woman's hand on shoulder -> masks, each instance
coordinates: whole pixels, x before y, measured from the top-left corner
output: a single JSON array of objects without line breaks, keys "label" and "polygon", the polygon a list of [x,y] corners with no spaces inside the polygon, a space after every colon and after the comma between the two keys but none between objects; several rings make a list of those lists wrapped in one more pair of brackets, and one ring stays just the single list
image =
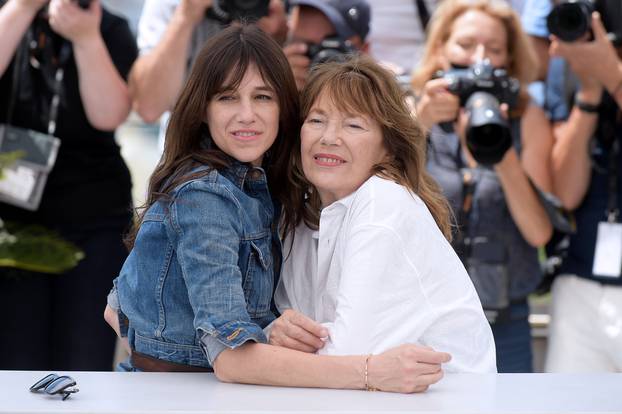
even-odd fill
[{"label": "woman's hand on shoulder", "polygon": [[309,353],[314,353],[324,346],[325,339],[328,335],[327,329],[320,324],[314,321],[303,314],[290,309],[284,311],[280,317],[274,321],[270,332],[269,343],[274,345]]},{"label": "woman's hand on shoulder", "polygon": [[429,347],[411,344],[406,344],[388,350],[380,354],[371,356],[368,361],[368,386],[384,391],[407,393],[424,392],[433,384],[441,380],[444,374],[442,364],[451,360],[451,355],[444,352],[438,352]]},{"label": "woman's hand on shoulder", "polygon": [[418,120],[429,130],[433,125],[443,122],[449,122],[455,120],[457,116],[460,104],[458,96],[455,95],[448,91],[448,81],[444,79],[440,78],[438,79],[432,79],[427,82],[419,95],[416,106],[416,115]]}]

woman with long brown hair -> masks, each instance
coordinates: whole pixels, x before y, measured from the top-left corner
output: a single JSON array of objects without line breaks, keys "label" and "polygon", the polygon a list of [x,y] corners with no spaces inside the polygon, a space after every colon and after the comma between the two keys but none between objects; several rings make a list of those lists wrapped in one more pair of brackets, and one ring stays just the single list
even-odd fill
[{"label": "woman with long brown hair", "polygon": [[290,155],[299,129],[299,102],[293,74],[280,47],[256,27],[243,25],[226,29],[208,41],[199,55],[171,117],[163,157],[151,180],[148,202],[129,241],[132,249],[110,295],[105,318],[125,341],[131,356],[122,369],[144,371],[213,371],[221,381],[274,385],[363,389],[373,387],[388,391],[411,392],[422,391],[442,378],[441,364],[449,359],[449,355],[405,345],[387,351],[370,362],[367,356],[321,357],[270,345],[262,329],[275,319],[271,306],[273,288],[281,260],[280,243],[277,232],[280,208],[290,216],[295,204],[285,186]]},{"label": "woman with long brown hair", "polygon": [[[530,103],[527,86],[535,77],[537,65],[532,47],[521,27],[519,17],[504,0],[448,0],[440,5],[432,19],[425,53],[419,69],[413,75],[413,87],[417,96],[416,115],[429,132],[430,149],[428,160],[428,171],[438,182],[456,213],[458,228],[453,243],[474,283],[491,325],[497,349],[497,365],[500,372],[531,372],[531,340],[527,295],[536,288],[542,276],[536,249],[548,241],[552,233],[552,226],[533,185],[545,191],[552,189],[549,159],[553,141],[550,125],[542,109]],[[469,89],[452,80],[473,78],[478,73],[484,81]],[[499,102],[507,103],[506,119],[498,115],[505,110]],[[521,83],[509,82],[502,72]],[[493,76],[485,75],[485,70],[494,70]],[[442,77],[437,71],[451,74]]]},{"label": "woman with long brown hair", "polygon": [[[403,94],[392,74],[368,58],[354,57],[345,62],[323,65],[313,71],[302,93],[302,128],[297,150],[293,153],[291,176],[296,203],[293,215],[285,214],[285,262],[274,300],[284,316],[273,325],[270,335],[272,343],[326,355],[376,354],[402,343],[409,343],[450,353],[453,359],[444,366],[448,372],[496,372],[493,338],[475,291],[463,266],[449,243],[451,232],[449,205],[425,169],[426,140],[421,126],[411,115]],[[325,329],[324,340],[315,333]]]}]

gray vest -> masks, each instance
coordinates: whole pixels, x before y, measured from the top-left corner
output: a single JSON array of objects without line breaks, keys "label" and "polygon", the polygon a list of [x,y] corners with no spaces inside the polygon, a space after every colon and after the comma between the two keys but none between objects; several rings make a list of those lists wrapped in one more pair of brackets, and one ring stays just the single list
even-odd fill
[{"label": "gray vest", "polygon": [[[522,300],[538,286],[542,276],[536,250],[524,240],[510,214],[501,185],[493,169],[480,166],[468,171],[473,175],[473,200],[471,210],[466,217],[467,223],[458,223],[458,231],[466,230],[464,237],[469,239],[470,245],[466,255],[455,245],[464,262],[485,307],[487,302],[494,302],[505,298],[495,297],[495,290],[501,289],[506,291],[505,300],[513,302]],[[441,187],[444,194],[448,199],[458,220],[463,203],[464,191],[462,169],[467,166],[457,135],[443,132],[438,126],[434,126],[430,136],[427,167],[429,172]],[[520,151],[520,123],[516,121],[511,124],[515,148]]]}]

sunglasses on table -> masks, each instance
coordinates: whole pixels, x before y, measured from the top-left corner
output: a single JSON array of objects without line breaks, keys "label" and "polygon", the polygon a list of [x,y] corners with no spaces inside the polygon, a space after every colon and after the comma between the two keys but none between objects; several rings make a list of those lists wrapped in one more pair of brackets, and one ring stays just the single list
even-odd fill
[{"label": "sunglasses on table", "polygon": [[50,395],[54,395],[59,394],[63,395],[62,400],[66,400],[71,394],[79,391],[79,388],[71,388],[76,386],[76,382],[71,376],[60,376],[53,373],[45,376],[30,387],[30,392],[38,392],[42,391]]}]

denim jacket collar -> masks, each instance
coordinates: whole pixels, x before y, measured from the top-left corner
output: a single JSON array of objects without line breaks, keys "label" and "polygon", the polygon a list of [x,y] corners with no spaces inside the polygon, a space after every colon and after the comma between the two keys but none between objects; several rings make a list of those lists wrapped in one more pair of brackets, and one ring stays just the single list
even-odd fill
[{"label": "denim jacket collar", "polygon": [[264,169],[260,167],[254,167],[250,165],[231,158],[231,163],[229,167],[219,172],[242,190],[244,187],[245,183],[249,186],[253,187],[257,185],[260,186],[265,186],[267,183],[266,175]]}]

